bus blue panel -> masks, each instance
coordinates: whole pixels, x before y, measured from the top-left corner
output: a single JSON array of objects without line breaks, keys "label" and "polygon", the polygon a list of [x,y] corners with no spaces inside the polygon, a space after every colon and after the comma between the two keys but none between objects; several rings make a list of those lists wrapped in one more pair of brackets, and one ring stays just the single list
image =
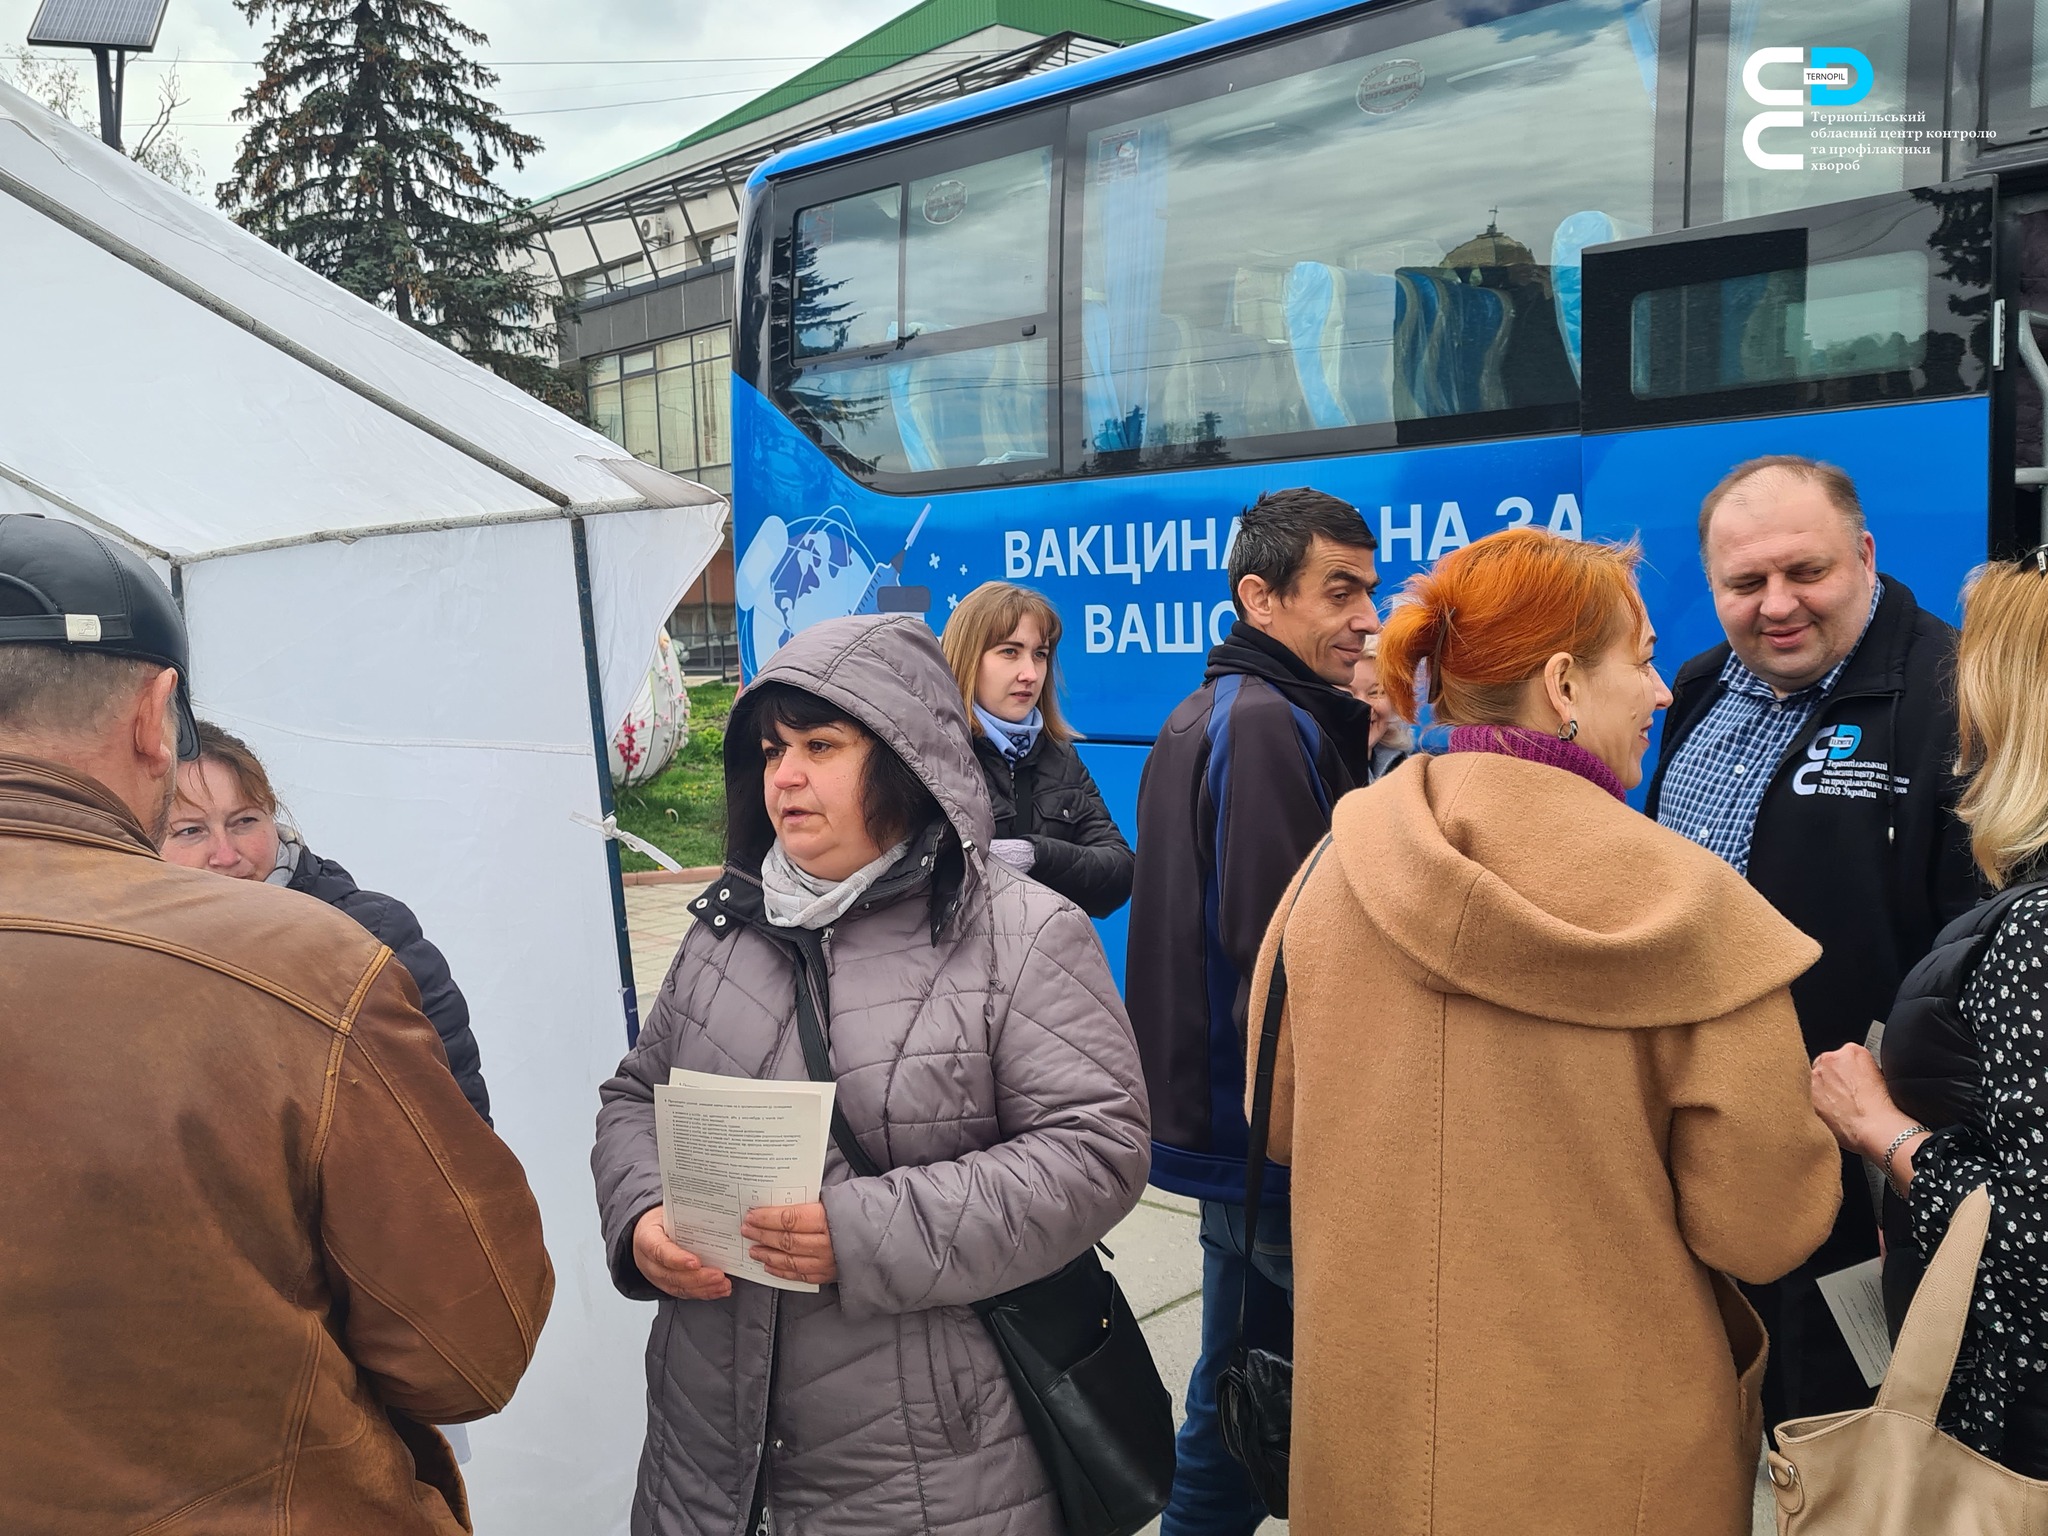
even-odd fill
[{"label": "bus blue panel", "polygon": [[1795,453],[1837,464],[1855,479],[1876,544],[1878,567],[1909,585],[1923,607],[1958,623],[1960,588],[1969,570],[1987,557],[1989,399],[1971,398],[1589,436],[1583,440],[1585,505],[1589,528],[1619,531],[1638,525],[1646,553],[1641,585],[1659,634],[1659,660],[1667,680],[1686,659],[1723,641],[1697,552],[1697,512],[1702,498],[1735,463],[1764,454]]},{"label": "bus blue panel", "polygon": [[1071,95],[1088,88],[1137,75],[1280,30],[1360,7],[1355,0],[1282,0],[1278,3],[1127,46],[1062,68],[944,102],[887,121],[790,148],[765,162],[747,181],[749,191],[771,178],[818,164],[834,161],[1017,108]]},{"label": "bus blue panel", "polygon": [[[1078,751],[1103,796],[1106,806],[1127,840],[1136,847],[1136,810],[1139,780],[1149,751],[1145,747],[1079,742]],[[1110,917],[1095,923],[1120,993],[1124,982],[1128,904]]]},{"label": "bus blue panel", "polygon": [[[1043,483],[905,497],[874,493],[850,479],[750,386],[734,380],[736,598],[742,665],[751,675],[788,635],[818,620],[851,612],[919,611],[939,630],[952,605],[986,579],[1013,579],[1047,593],[1066,621],[1061,657],[1067,707],[1078,730],[1099,741],[1149,742],[1172,707],[1201,682],[1204,654],[1233,621],[1224,566],[1233,515],[1264,491],[1309,483],[1360,506],[1379,537],[1386,592],[1434,556],[1500,528],[1524,522],[1588,536],[1627,536],[1642,502],[1619,498],[1613,523],[1581,517],[1579,438],[1568,436]],[[1671,513],[1689,527],[1690,510]]]}]

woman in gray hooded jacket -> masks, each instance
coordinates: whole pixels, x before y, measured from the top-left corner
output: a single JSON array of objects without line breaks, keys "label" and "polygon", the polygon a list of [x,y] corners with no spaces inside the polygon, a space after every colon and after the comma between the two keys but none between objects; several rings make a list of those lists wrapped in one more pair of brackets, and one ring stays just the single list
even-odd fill
[{"label": "woman in gray hooded jacket", "polygon": [[[613,1278],[627,1296],[661,1303],[648,1349],[649,1425],[631,1526],[637,1536],[904,1536],[1060,1536],[1060,1512],[993,1344],[969,1304],[1053,1273],[1100,1238],[1135,1205],[1149,1172],[1149,1118],[1131,1029],[1090,922],[1071,903],[987,857],[992,815],[955,684],[932,633],[916,618],[889,615],[822,622],[792,639],[743,693],[725,739],[729,863],[705,894],[637,1045],[603,1089],[593,1164]],[[829,1149],[821,1202],[752,1212],[745,1230],[771,1274],[821,1284],[816,1293],[777,1290],[718,1273],[670,1241],[662,1229],[652,1094],[674,1067],[756,1079],[806,1079],[794,1010],[799,965],[821,993],[839,1106],[881,1177],[859,1177]]]}]

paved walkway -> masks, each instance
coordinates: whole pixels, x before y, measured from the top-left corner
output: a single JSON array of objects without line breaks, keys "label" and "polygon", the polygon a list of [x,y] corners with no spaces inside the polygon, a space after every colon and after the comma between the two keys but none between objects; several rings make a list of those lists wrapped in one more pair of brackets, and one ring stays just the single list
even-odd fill
[{"label": "paved walkway", "polygon": [[[1148,1188],[1138,1206],[1105,1240],[1116,1256],[1111,1264],[1140,1321],[1163,1379],[1174,1395],[1176,1421],[1200,1343],[1200,1261],[1196,1204],[1187,1198]],[[702,885],[635,885],[626,889],[636,988],[644,1016],[691,921],[688,905],[703,889]],[[1766,1490],[1760,1490],[1754,1536],[1773,1536],[1775,1524]],[[1286,1522],[1268,1521],[1260,1536],[1286,1532]],[[1158,1529],[1156,1521],[1146,1528],[1147,1536]]]}]

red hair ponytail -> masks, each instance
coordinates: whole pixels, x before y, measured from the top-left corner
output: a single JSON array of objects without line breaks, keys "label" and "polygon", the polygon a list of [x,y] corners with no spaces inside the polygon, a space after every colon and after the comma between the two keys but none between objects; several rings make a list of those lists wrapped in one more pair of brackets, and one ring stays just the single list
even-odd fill
[{"label": "red hair ponytail", "polygon": [[[1524,684],[1560,651],[1589,666],[1621,635],[1647,625],[1647,615],[1633,575],[1642,555],[1638,546],[1579,542],[1532,527],[1498,532],[1444,556],[1434,567],[1410,577],[1384,625],[1378,650],[1381,682],[1396,710],[1413,722],[1426,701],[1440,722],[1452,724],[1512,724]],[[1428,699],[1417,696],[1426,667]]]}]

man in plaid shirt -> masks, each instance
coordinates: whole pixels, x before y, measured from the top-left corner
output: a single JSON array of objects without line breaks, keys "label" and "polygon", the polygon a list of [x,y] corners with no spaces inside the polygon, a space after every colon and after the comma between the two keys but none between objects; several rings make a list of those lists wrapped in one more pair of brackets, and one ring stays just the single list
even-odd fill
[{"label": "man in plaid shirt", "polygon": [[[1871,1021],[1886,1016],[1900,981],[1948,921],[1973,906],[1980,894],[1964,828],[1954,817],[1956,716],[1949,682],[1956,634],[1894,578],[1880,576],[1856,488],[1842,470],[1804,458],[1775,455],[1736,466],[1705,499],[1699,523],[1703,565],[1728,642],[1687,662],[1676,676],[1647,808],[1657,820],[1719,854],[1823,948],[1823,957],[1792,989],[1810,1055],[1865,1040]],[[1834,1234],[1808,1264],[1771,1287],[1745,1287],[1773,1336],[1764,1394],[1767,1423],[1869,1405],[1873,1397],[1819,1292],[1816,1278],[1878,1255],[1876,1224],[1858,1160],[1844,1156],[1844,1200]]]}]

